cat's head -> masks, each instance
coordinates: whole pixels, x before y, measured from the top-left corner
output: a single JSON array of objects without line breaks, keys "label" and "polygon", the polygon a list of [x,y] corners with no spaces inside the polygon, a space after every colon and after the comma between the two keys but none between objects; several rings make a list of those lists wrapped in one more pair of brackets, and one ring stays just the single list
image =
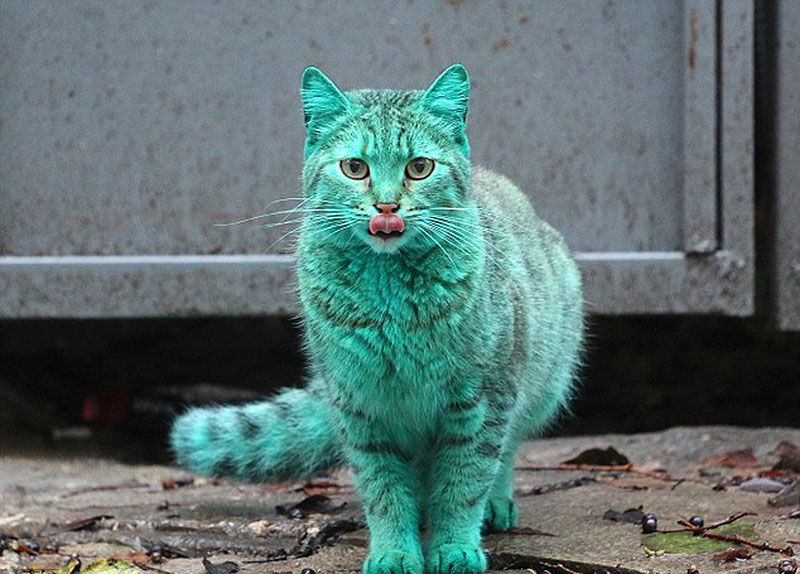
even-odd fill
[{"label": "cat's head", "polygon": [[310,67],[303,74],[301,91],[307,135],[305,146],[304,189],[308,207],[305,211],[320,240],[345,245],[368,245],[378,252],[393,253],[400,249],[419,247],[457,235],[464,230],[457,224],[468,200],[471,175],[469,148],[465,129],[469,95],[469,81],[466,69],[458,64],[447,69],[424,91],[385,91],[363,90],[343,93],[318,68]]}]

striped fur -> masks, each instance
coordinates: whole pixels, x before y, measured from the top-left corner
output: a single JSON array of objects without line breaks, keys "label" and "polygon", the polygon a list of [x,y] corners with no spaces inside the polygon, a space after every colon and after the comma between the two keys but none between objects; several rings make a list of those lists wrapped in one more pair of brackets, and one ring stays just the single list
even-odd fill
[{"label": "striped fur", "polygon": [[[364,565],[365,574],[471,573],[486,570],[480,530],[499,531],[513,527],[517,518],[512,496],[514,454],[522,441],[548,424],[569,399],[583,332],[580,276],[560,235],[538,217],[522,193],[504,177],[470,165],[465,128],[469,83],[463,66],[452,66],[426,92],[362,91],[343,93],[313,67],[304,75],[302,92],[308,132],[303,176],[306,201],[297,252],[299,289],[305,327],[307,353],[314,376],[307,390],[286,391],[266,402],[245,407],[192,411],[177,421],[171,438],[179,460],[200,472],[271,481],[307,475],[343,460],[353,467],[371,531],[370,553]],[[386,242],[368,235],[367,224],[375,203],[398,202],[407,229],[400,238]],[[434,159],[434,173],[422,181],[404,179],[404,166],[415,156]],[[352,156],[368,162],[371,176],[362,182],[344,177],[338,161]]]}]

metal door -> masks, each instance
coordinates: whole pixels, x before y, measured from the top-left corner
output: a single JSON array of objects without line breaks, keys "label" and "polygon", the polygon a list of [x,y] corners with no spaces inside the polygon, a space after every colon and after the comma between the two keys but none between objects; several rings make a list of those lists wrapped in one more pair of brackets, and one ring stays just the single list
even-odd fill
[{"label": "metal door", "polygon": [[662,2],[618,1],[444,2],[269,2],[249,1],[5,0],[0,9],[0,317],[114,317],[289,313],[294,309],[291,240],[266,250],[283,232],[250,225],[213,227],[275,208],[274,199],[299,196],[303,133],[298,88],[301,71],[309,64],[319,65],[343,88],[423,88],[446,66],[459,60],[469,68],[474,84],[468,125],[475,162],[509,175],[532,199],[539,212],[565,233],[583,268],[589,309],[599,313],[718,313],[747,316],[753,309],[752,52],[753,7],[751,0]]}]

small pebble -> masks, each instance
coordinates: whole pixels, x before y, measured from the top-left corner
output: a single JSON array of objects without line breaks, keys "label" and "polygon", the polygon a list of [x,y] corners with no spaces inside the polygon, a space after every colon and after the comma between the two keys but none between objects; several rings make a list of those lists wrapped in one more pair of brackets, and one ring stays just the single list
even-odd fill
[{"label": "small pebble", "polygon": [[699,570],[696,565],[692,564],[687,569],[687,574],[699,574]]},{"label": "small pebble", "polygon": [[315,570],[314,570],[310,568],[304,568],[301,573],[302,574],[316,574]]},{"label": "small pebble", "polygon": [[780,492],[785,486],[782,482],[774,479],[763,477],[754,477],[742,482],[740,486],[739,485],[740,490],[751,492],[774,493]]},{"label": "small pebble", "polygon": [[798,567],[796,560],[782,560],[778,566],[778,570],[779,574],[796,574]]},{"label": "small pebble", "polygon": [[657,515],[650,513],[645,515],[642,521],[642,531],[644,534],[648,534],[656,532],[658,524],[657,521]]}]

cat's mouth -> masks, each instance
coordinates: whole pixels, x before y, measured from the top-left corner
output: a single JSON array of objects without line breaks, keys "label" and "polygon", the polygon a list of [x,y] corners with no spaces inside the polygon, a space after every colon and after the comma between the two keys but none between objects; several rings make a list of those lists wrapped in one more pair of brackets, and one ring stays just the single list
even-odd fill
[{"label": "cat's mouth", "polygon": [[387,233],[382,231],[377,231],[379,232],[372,234],[376,237],[383,240],[387,240],[387,239],[400,237],[404,233],[400,231],[391,231]]},{"label": "cat's mouth", "polygon": [[369,233],[377,238],[385,240],[401,236],[405,229],[404,221],[401,216],[396,213],[380,213],[375,215],[370,219],[369,226]]}]

